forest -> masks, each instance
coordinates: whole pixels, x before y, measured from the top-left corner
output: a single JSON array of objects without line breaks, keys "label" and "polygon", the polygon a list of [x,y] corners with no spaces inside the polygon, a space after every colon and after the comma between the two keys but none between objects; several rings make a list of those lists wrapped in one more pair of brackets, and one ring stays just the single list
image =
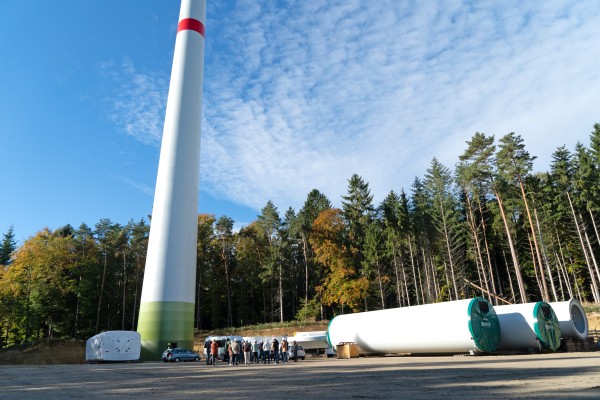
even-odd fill
[{"label": "forest", "polygon": [[[298,211],[290,207],[281,211],[269,200],[254,221],[236,232],[231,217],[198,214],[195,329],[201,330],[295,320],[309,321],[328,320],[337,314],[415,305],[481,296],[496,304],[575,299],[600,304],[600,238],[597,219],[600,211],[600,124],[593,125],[588,144],[578,143],[573,150],[560,146],[553,152],[548,172],[533,172],[534,156],[527,151],[522,136],[511,132],[499,138],[477,132],[471,137],[452,169],[434,158],[422,177],[415,177],[408,190],[390,191],[380,204],[374,204],[369,184],[358,174],[351,175],[338,209],[322,191],[313,188]],[[84,223],[76,228],[68,224],[55,230],[44,228],[17,247],[13,227],[7,229],[0,244],[0,348],[41,338],[66,338],[85,339],[104,330],[136,330],[151,218],[142,218],[123,225],[104,218],[91,226]]]}]

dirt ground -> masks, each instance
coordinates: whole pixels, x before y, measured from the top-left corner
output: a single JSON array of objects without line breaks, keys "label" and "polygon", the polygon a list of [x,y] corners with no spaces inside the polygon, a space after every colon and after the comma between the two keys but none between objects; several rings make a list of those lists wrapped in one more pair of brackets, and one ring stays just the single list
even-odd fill
[{"label": "dirt ground", "polygon": [[589,330],[592,331],[600,331],[600,312],[595,312],[587,314],[587,315]]},{"label": "dirt ground", "polygon": [[598,352],[499,356],[377,357],[364,357],[349,359],[310,357],[305,360],[286,364],[228,366],[223,363],[215,367],[201,363],[166,363],[160,362],[65,365],[20,365],[0,366],[0,374],[3,382],[0,398],[10,400],[42,399],[49,400],[78,399],[155,399],[226,398],[230,400],[243,399],[411,399],[421,400],[444,399],[492,399],[496,400],[519,399],[600,399],[600,357]]}]

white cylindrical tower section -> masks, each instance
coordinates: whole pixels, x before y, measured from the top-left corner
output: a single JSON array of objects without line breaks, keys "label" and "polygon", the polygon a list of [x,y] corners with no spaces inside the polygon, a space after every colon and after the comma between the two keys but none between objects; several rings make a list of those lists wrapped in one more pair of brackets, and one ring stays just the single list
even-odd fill
[{"label": "white cylindrical tower section", "polygon": [[470,299],[447,302],[336,316],[330,322],[327,332],[329,344],[333,347],[343,342],[353,342],[357,344],[361,354],[378,353],[452,353],[456,354],[472,352],[492,352],[496,350],[500,340],[500,331],[498,319],[492,305],[483,298]]},{"label": "white cylindrical tower section", "polygon": [[194,303],[194,291],[196,256],[201,117],[203,76],[204,37],[193,29],[181,29],[181,23],[190,19],[201,21],[205,20],[205,0],[182,0],[179,19],[180,29],[177,34],[159,163],[153,208],[142,298],[142,302],[161,301],[181,301]]},{"label": "white cylindrical tower section", "polygon": [[206,0],[182,0],[179,18],[157,178],[140,309],[138,329],[142,337],[142,359],[159,359],[163,348],[170,342],[191,348],[193,344],[193,324],[194,318],[198,199],[200,155],[200,140],[205,32]]},{"label": "white cylindrical tower section", "polygon": [[512,350],[525,351],[531,349],[538,351],[545,350],[554,351],[558,349],[560,345],[560,327],[559,322],[551,306],[545,302],[508,305],[498,305],[494,307],[500,323],[501,335],[500,344],[498,350]]},{"label": "white cylindrical tower section", "polygon": [[573,338],[582,340],[587,338],[588,334],[588,322],[586,314],[580,302],[574,298],[567,301],[549,303],[552,307],[560,324],[561,335],[563,339]]}]

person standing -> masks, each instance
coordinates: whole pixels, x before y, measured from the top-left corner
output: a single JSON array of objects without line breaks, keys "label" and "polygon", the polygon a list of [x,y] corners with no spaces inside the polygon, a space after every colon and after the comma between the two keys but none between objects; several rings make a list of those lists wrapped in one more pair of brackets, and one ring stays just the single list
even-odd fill
[{"label": "person standing", "polygon": [[298,361],[297,360],[298,346],[296,341],[294,339],[292,346],[292,354],[294,362]]},{"label": "person standing", "polygon": [[217,341],[213,337],[210,349],[211,358],[211,362],[214,367],[218,364],[218,355],[219,345]]},{"label": "person standing", "polygon": [[271,349],[271,345],[268,339],[265,339],[263,343],[263,364],[269,364],[271,355],[270,354]]},{"label": "person standing", "polygon": [[260,362],[264,361],[265,357],[264,352],[264,343],[262,339],[261,340],[258,344],[259,348],[259,362]]},{"label": "person standing", "polygon": [[233,343],[229,340],[227,340],[225,350],[225,354],[227,357],[228,366],[229,365],[231,365],[232,361],[232,349],[231,344]]},{"label": "person standing", "polygon": [[282,362],[284,364],[288,362],[288,343],[286,338],[282,339],[281,346]]},{"label": "person standing", "polygon": [[239,361],[239,357],[241,352],[241,348],[240,343],[238,339],[234,339],[234,340],[231,344],[231,364],[229,365],[238,365]]},{"label": "person standing", "polygon": [[244,359],[244,363],[245,365],[249,365],[251,360],[251,356],[252,346],[249,341],[244,341],[243,344]]},{"label": "person standing", "polygon": [[209,365],[211,361],[211,344],[212,344],[211,340],[207,338],[205,342],[204,343],[204,351],[206,359],[206,364]]},{"label": "person standing", "polygon": [[275,338],[273,338],[271,346],[271,348],[274,359],[275,364],[278,364],[279,358],[279,343],[277,339]]},{"label": "person standing", "polygon": [[258,342],[257,344],[257,340],[254,340],[254,342],[252,345],[252,354],[254,363],[257,363],[257,365],[259,361],[259,357],[260,347]]}]

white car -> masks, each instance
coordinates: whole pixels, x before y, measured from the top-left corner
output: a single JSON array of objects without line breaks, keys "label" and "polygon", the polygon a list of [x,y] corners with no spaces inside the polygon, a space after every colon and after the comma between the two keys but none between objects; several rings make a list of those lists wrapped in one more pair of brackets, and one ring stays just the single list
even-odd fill
[{"label": "white car", "polygon": [[[305,360],[305,351],[303,347],[301,345],[297,345],[297,357],[300,359]],[[293,358],[293,348],[292,350],[293,345],[290,345],[288,349],[288,355],[290,360],[294,359]]]}]

